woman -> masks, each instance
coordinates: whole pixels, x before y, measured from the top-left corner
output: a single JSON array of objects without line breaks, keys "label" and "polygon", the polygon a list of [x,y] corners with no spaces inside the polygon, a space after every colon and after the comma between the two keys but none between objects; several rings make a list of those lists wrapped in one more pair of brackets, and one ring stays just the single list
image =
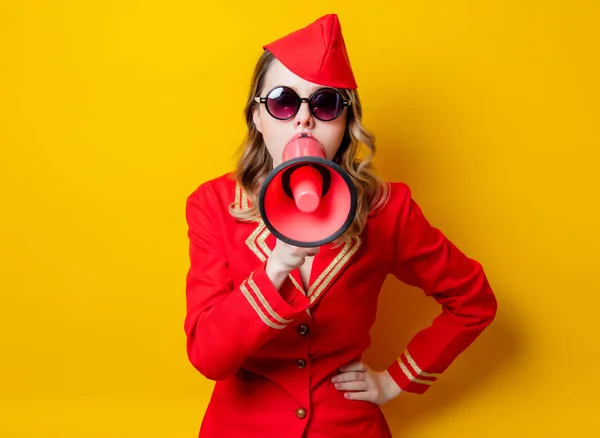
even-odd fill
[{"label": "woman", "polygon": [[[497,302],[480,264],[464,255],[441,232],[429,224],[404,183],[384,183],[371,170],[370,160],[375,149],[371,135],[361,126],[361,106],[337,16],[329,15],[268,45],[257,64],[245,113],[249,133],[236,171],[204,183],[188,197],[186,213],[189,229],[191,263],[187,278],[187,313],[185,321],[188,357],[198,372],[217,382],[200,430],[200,437],[304,437],[315,438],[388,437],[392,436],[379,406],[405,391],[423,394],[493,320]],[[323,144],[328,159],[340,165],[352,178],[358,197],[355,220],[338,240],[317,248],[294,247],[275,237],[265,226],[257,208],[257,195],[268,173],[281,162],[282,149],[289,139],[301,133],[309,134]],[[443,310],[430,326],[417,333],[388,368],[377,372],[360,360],[369,343],[369,331],[375,320],[379,290],[389,273],[407,284],[418,287],[441,304]],[[356,156],[359,143],[369,148],[372,155],[361,162]]]}]

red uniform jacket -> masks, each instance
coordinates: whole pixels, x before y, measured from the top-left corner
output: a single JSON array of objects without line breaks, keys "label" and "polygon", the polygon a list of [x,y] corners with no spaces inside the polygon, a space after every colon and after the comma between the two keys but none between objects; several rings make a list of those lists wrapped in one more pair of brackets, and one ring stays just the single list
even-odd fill
[{"label": "red uniform jacket", "polygon": [[191,262],[186,283],[187,312],[184,325],[189,359],[202,376],[217,381],[199,433],[202,438],[318,438],[387,437],[391,435],[379,406],[365,401],[348,400],[330,382],[340,367],[358,360],[370,343],[369,331],[375,321],[379,291],[387,275],[391,274],[407,284],[418,287],[441,304],[442,311],[430,326],[417,333],[404,349],[399,346],[399,357],[387,369],[403,391],[423,394],[460,353],[474,341],[495,316],[496,300],[480,264],[466,256],[428,222],[411,196],[410,188],[405,183],[392,183],[389,201],[382,210],[370,216],[362,234],[343,246],[324,245],[314,258],[308,291],[304,291],[298,269],[293,271],[278,291],[265,273],[265,264],[277,240],[261,222],[245,223],[234,219],[228,212],[229,203],[235,202],[236,208],[248,208],[248,196],[227,174],[200,185],[187,199],[186,210],[189,232]]}]

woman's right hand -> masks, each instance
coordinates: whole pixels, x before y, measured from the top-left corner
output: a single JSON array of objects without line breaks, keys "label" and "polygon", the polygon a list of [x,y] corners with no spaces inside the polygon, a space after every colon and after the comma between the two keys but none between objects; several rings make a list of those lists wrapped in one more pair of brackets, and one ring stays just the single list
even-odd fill
[{"label": "woman's right hand", "polygon": [[320,251],[319,247],[313,248],[295,247],[277,238],[276,244],[267,262],[266,268],[266,272],[276,288],[279,289],[281,285],[291,271],[303,265],[306,257],[310,257],[315,255]]}]

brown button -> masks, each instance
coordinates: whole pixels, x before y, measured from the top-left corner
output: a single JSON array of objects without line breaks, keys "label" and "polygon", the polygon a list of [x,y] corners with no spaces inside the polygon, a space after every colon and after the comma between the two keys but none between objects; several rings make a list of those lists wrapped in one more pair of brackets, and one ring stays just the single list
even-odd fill
[{"label": "brown button", "polygon": [[309,329],[307,325],[303,324],[298,327],[298,332],[299,330],[300,335],[304,336],[308,334]]},{"label": "brown button", "polygon": [[299,419],[304,419],[306,416],[306,410],[303,408],[299,408],[296,410],[296,414]]},{"label": "brown button", "polygon": [[299,359],[298,361],[297,359],[297,364],[299,368],[303,368],[307,365],[306,364],[305,360],[301,359]]}]

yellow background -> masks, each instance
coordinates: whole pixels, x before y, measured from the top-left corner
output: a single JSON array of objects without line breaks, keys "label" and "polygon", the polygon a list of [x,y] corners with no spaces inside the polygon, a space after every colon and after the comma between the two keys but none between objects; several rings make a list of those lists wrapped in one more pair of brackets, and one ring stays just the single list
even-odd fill
[{"label": "yellow background", "polygon": [[[423,397],[405,393],[383,408],[397,437],[596,436],[600,427],[598,314],[600,274],[599,192],[599,3],[593,0],[401,1],[205,2],[199,1],[4,1],[0,3],[0,437],[194,437],[212,388],[186,361],[184,331],[184,279],[188,261],[184,206],[186,196],[202,182],[230,170],[244,131],[242,114],[251,72],[262,45],[331,11],[339,14],[364,105],[366,126],[376,133],[379,148],[376,163],[384,177],[409,182],[428,217],[467,253],[482,262],[499,299],[498,319]],[[440,309],[418,292],[390,278],[381,296],[382,309],[367,358],[374,367],[382,367],[399,354],[413,333],[430,322]]]}]

